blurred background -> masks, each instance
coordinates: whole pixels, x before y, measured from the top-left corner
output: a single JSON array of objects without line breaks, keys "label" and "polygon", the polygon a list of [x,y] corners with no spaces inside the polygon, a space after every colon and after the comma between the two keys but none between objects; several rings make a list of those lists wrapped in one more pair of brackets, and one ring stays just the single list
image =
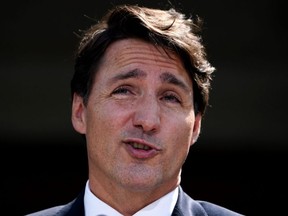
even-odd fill
[{"label": "blurred background", "polygon": [[282,0],[236,0],[205,1],[201,0],[163,1],[94,1],[84,0],[57,1],[28,0],[24,1],[7,1],[1,4],[0,22],[1,26],[0,43],[0,100],[1,192],[1,210],[12,215],[24,215],[30,212],[68,202],[76,197],[87,181],[87,163],[85,143],[73,129],[70,120],[70,82],[73,72],[73,62],[74,52],[79,41],[77,34],[91,25],[109,8],[116,4],[129,3],[166,8],[171,4],[188,15],[201,17],[204,21],[203,41],[207,48],[208,58],[216,68],[211,94],[210,106],[203,120],[202,133],[197,143],[193,146],[183,169],[182,186],[192,198],[210,201],[247,215],[273,215],[284,212],[282,208],[285,201],[285,197],[288,148],[287,143],[287,69],[287,13]]}]

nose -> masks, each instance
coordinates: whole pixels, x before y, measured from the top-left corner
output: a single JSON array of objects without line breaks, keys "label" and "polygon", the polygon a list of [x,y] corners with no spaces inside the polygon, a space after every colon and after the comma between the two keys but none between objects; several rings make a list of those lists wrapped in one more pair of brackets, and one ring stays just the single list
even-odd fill
[{"label": "nose", "polygon": [[141,128],[144,132],[149,133],[153,133],[157,132],[160,126],[160,108],[158,103],[157,100],[150,96],[151,97],[142,98],[142,101],[141,98],[136,108],[133,119],[133,125],[138,128]]}]

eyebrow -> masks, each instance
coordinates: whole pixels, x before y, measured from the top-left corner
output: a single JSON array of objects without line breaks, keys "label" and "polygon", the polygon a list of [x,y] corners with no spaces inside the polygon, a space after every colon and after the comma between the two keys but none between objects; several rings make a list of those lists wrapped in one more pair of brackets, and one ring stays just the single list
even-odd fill
[{"label": "eyebrow", "polygon": [[[111,84],[117,81],[124,80],[131,78],[142,78],[147,76],[147,74],[143,71],[139,69],[133,69],[133,70],[126,72],[118,74],[111,78],[110,82]],[[169,72],[165,72],[159,76],[162,83],[169,83],[180,87],[186,91],[189,91],[190,89],[188,85],[181,80],[179,79],[173,74]]]},{"label": "eyebrow", "polygon": [[166,72],[162,74],[161,73],[160,78],[163,83],[169,83],[180,87],[186,91],[189,91],[190,89],[188,85],[181,80],[177,78],[174,74],[167,72]]},{"label": "eyebrow", "polygon": [[145,72],[139,69],[133,69],[133,70],[119,74],[118,74],[111,78],[111,83],[121,80],[123,80],[131,78],[139,78],[147,76]]}]

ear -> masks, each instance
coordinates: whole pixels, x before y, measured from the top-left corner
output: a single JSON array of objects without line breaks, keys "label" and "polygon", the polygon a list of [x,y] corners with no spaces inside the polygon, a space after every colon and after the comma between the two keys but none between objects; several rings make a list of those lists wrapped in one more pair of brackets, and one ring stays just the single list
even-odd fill
[{"label": "ear", "polygon": [[196,142],[199,136],[201,129],[201,123],[202,117],[201,113],[199,113],[195,116],[195,120],[193,129],[193,133],[192,137],[191,144],[192,145]]},{"label": "ear", "polygon": [[86,117],[85,119],[86,106],[84,105],[83,98],[77,94],[75,92],[73,96],[72,107],[72,112],[71,116],[72,124],[75,130],[80,133],[83,134],[87,133],[86,132]]}]

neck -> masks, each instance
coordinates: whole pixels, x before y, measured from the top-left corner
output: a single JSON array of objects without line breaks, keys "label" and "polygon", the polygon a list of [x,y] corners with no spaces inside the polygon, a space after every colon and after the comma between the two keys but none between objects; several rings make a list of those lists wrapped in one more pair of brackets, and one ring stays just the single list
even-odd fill
[{"label": "neck", "polygon": [[125,216],[132,215],[134,214],[146,206],[160,198],[175,189],[179,185],[180,181],[179,180],[173,184],[165,186],[163,185],[153,188],[148,188],[140,190],[141,189],[119,187],[112,184],[106,184],[104,185],[92,178],[89,178],[89,185],[91,192],[101,200]]}]

